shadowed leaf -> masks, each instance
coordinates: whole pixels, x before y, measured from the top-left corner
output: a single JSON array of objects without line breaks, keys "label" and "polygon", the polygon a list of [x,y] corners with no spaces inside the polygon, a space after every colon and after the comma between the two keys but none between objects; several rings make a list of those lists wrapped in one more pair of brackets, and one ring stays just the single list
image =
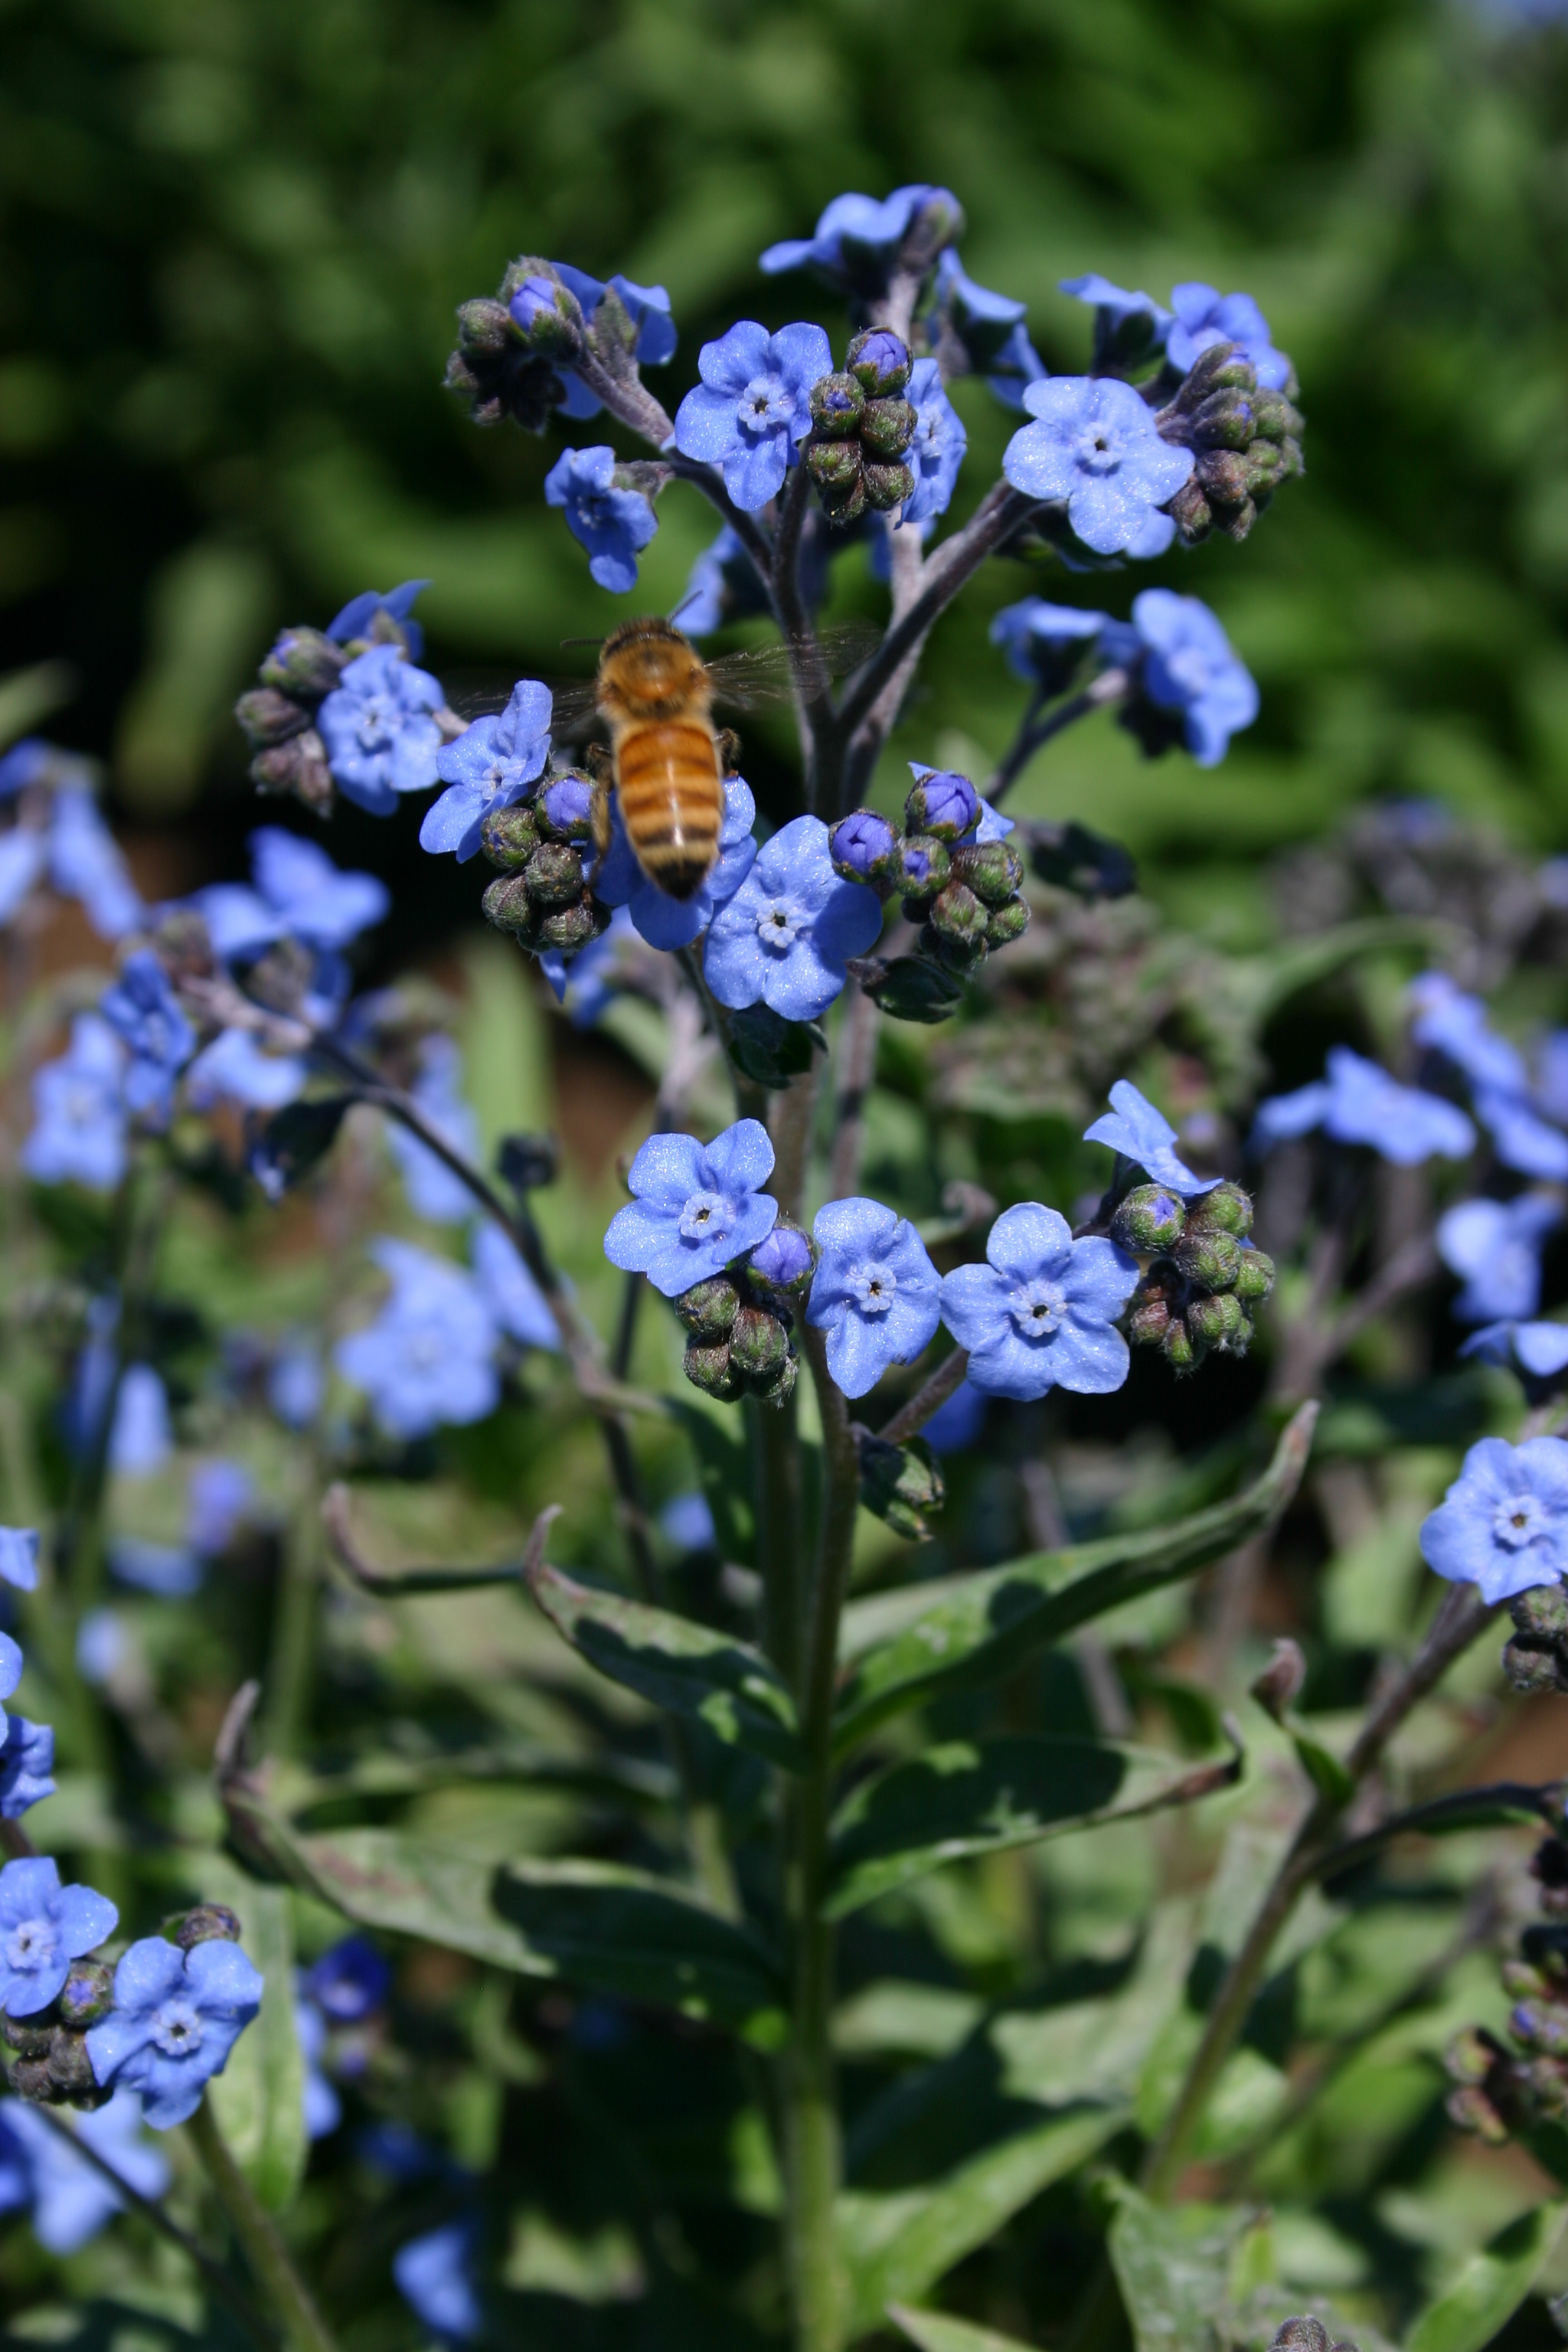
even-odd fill
[{"label": "shadowed leaf", "polygon": [[1526,2298],[1555,2248],[1568,2209],[1568,2203],[1552,2200],[1519,2218],[1465,2263],[1448,2287],[1418,2315],[1405,2340],[1405,2352],[1483,2352]]}]

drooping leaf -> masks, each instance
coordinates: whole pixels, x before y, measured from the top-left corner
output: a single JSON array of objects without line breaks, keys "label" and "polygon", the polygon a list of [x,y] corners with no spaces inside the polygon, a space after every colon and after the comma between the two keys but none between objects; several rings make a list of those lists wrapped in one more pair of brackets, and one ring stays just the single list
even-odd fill
[{"label": "drooping leaf", "polygon": [[921,2352],[1028,2352],[1028,2348],[1016,2338],[942,2314],[917,2310],[897,2304],[889,2305],[887,2315]]},{"label": "drooping leaf", "polygon": [[[975,1687],[1010,1672],[1030,1654],[1109,1611],[1195,1571],[1266,1527],[1289,1501],[1305,1466],[1317,1408],[1310,1402],[1301,1407],[1281,1434],[1268,1470],[1238,1496],[1175,1524],[1059,1551],[1031,1555],[1001,1568],[870,1601],[864,1619],[847,1610],[845,1653],[856,1661],[842,1695],[837,1731],[837,1748],[847,1749],[888,1716],[917,1704],[934,1692]],[[866,1626],[877,1629],[870,1646],[864,1646]]]},{"label": "drooping leaf", "polygon": [[700,1718],[724,1744],[748,1747],[785,1769],[798,1769],[800,1750],[793,1698],[763,1654],[734,1637],[666,1611],[581,1583],[544,1562],[530,1560],[524,1574],[542,1612],[574,1648],[600,1672],[668,1710]]},{"label": "drooping leaf", "polygon": [[294,1102],[274,1113],[249,1137],[247,1156],[253,1171],[269,1192],[279,1193],[296,1185],[323,1160],[333,1146],[343,1119],[356,1097],[342,1094]]},{"label": "drooping leaf", "polygon": [[243,1948],[263,1976],[265,1987],[259,2013],[235,2045],[223,2073],[213,2081],[209,2093],[224,2137],[265,2208],[282,2213],[292,2202],[303,2172],[307,2150],[304,2119],[304,2065],[296,2029],[293,1995],[294,1957],[290,1899],[285,1887],[258,1883],[222,1855],[205,1857],[199,1873],[202,1899],[228,1906],[240,1919]]},{"label": "drooping leaf", "polygon": [[1554,2250],[1568,2211],[1568,2202],[1553,2200],[1520,2217],[1464,2264],[1449,2286],[1417,2315],[1405,2340],[1405,2352],[1484,2352],[1530,2293]]},{"label": "drooping leaf", "polygon": [[857,1787],[831,1823],[831,1879],[825,1911],[835,1919],[952,1860],[1060,1835],[1167,1806],[1189,1802],[1235,1782],[1241,1769],[1240,1754],[1194,1768],[1156,1750],[1084,1738],[1016,1736],[978,1742],[949,1742],[889,1768]]}]

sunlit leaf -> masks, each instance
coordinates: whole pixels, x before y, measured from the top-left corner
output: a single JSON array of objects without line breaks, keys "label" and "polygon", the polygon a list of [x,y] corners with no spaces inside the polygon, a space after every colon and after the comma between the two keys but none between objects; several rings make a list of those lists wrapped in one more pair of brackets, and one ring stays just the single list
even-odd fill
[{"label": "sunlit leaf", "polygon": [[1405,2339],[1405,2352],[1483,2352],[1528,2295],[1553,2252],[1568,2212],[1568,2202],[1554,2200],[1519,2218],[1465,2263],[1448,2287],[1417,2315]]},{"label": "sunlit leaf", "polygon": [[223,2074],[214,2081],[208,2094],[225,2137],[265,2207],[279,2213],[290,2206],[301,2179],[308,2149],[304,2123],[304,2063],[295,2023],[293,1938],[289,1890],[252,1879],[225,1857],[214,1855],[203,1859],[199,1877],[202,1899],[228,1906],[240,1918],[243,1948],[263,1976],[265,1988],[259,2013],[235,2045]]}]

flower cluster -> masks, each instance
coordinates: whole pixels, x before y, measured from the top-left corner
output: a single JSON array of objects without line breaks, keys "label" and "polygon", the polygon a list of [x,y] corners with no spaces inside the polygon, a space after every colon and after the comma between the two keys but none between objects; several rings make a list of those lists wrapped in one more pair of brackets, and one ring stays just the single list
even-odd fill
[{"label": "flower cluster", "polygon": [[45,882],[61,898],[78,900],[100,937],[116,941],[135,929],[145,913],[124,858],[99,809],[90,769],[86,761],[37,738],[26,738],[0,756],[0,804],[7,806],[13,822],[0,835],[0,928],[9,927],[30,901],[37,887]]},{"label": "flower cluster", "polygon": [[858,810],[833,828],[830,845],[834,869],[847,880],[864,884],[880,898],[901,892],[903,917],[920,928],[912,956],[879,961],[858,974],[873,999],[893,1017],[929,1022],[944,1018],[959,999],[961,980],[977,968],[990,951],[1020,937],[1029,919],[1028,903],[1022,894],[1023,862],[1006,842],[1014,824],[985,803],[967,777],[911,763],[916,782],[906,801],[902,831],[875,811]]},{"label": "flower cluster", "polygon": [[446,384],[468,400],[475,423],[489,425],[509,417],[527,430],[542,433],[553,410],[580,420],[598,414],[607,390],[635,375],[639,364],[661,365],[672,358],[678,341],[665,289],[641,287],[617,274],[605,283],[571,266],[522,256],[507,267],[496,296],[465,302],[458,310],[458,344],[448,363]]},{"label": "flower cluster", "polygon": [[416,1245],[384,1236],[371,1244],[371,1255],[391,1280],[390,1294],[374,1319],[338,1342],[334,1360],[342,1377],[369,1398],[378,1426],[393,1439],[408,1442],[426,1436],[441,1424],[464,1425],[487,1418],[500,1400],[502,1371],[510,1355],[523,1348],[559,1349],[560,1335],[547,1303],[510,1237],[492,1222],[481,1221],[472,1232],[472,1272]]}]

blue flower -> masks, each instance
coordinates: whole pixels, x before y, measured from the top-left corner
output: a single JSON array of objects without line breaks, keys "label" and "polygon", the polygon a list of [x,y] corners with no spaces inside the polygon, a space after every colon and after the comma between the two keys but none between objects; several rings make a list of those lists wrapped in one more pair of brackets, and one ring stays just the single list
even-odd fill
[{"label": "blue flower", "polygon": [[1568,1137],[1539,1117],[1527,1102],[1507,1090],[1478,1085],[1473,1088],[1472,1100],[1476,1115],[1490,1135],[1497,1158],[1505,1167],[1538,1179],[1561,1181],[1568,1179]]},{"label": "blue flower", "polygon": [[772,1229],[779,1213],[776,1201],[760,1192],[773,1169],[773,1150],[764,1128],[754,1118],[742,1118],[704,1146],[688,1135],[655,1134],[640,1146],[626,1179],[636,1199],[616,1214],[603,1244],[609,1262],[623,1270],[642,1272],[666,1297],[676,1297],[758,1244]]},{"label": "blue flower", "polygon": [[717,1548],[718,1537],[711,1510],[703,1494],[694,1490],[674,1496],[662,1507],[658,1514],[659,1529],[674,1546],[685,1552],[710,1550]]},{"label": "blue flower", "polygon": [[37,1530],[0,1526],[0,1580],[24,1591],[37,1589],[39,1538]]},{"label": "blue flower", "polygon": [[752,830],[755,821],[755,800],[743,780],[733,775],[723,782],[724,813],[717,860],[700,890],[684,902],[670,898],[641,870],[626,835],[616,796],[611,799],[611,843],[592,877],[594,895],[611,908],[626,905],[637,931],[651,947],[671,951],[692,943],[711,923],[718,909],[732,898],[752,869],[758,852]]},{"label": "blue flower", "polygon": [[205,1580],[205,1567],[202,1558],[187,1545],[168,1543],[127,1536],[112,1537],[108,1546],[108,1563],[111,1575],[120,1582],[163,1599],[184,1599],[199,1590]]},{"label": "blue flower", "polygon": [[468,861],[479,850],[484,819],[494,810],[507,807],[526,797],[548,763],[552,696],[538,680],[518,680],[503,711],[477,718],[454,741],[443,745],[436,760],[436,773],[449,788],[426,810],[419,834],[421,846],[432,853],[455,852],[459,863]]},{"label": "blue flower", "polygon": [[37,782],[47,780],[61,756],[56,748],[42,739],[27,737],[16,741],[0,758],[0,799],[11,798]]},{"label": "blue flower", "polygon": [[1060,290],[1095,309],[1095,361],[1097,365],[1117,353],[1118,346],[1123,346],[1128,362],[1136,364],[1163,350],[1175,318],[1145,292],[1122,289],[1097,272],[1060,281]]},{"label": "blue flower", "polygon": [[95,2078],[101,2084],[140,2091],[147,2122],[163,2130],[186,2120],[199,2105],[206,2081],[222,2072],[236,2040],[258,2011],[264,1986],[262,1977],[237,1945],[222,1939],[204,1941],[187,1952],[156,1936],[133,1942],[116,1967],[113,1990],[115,2008],[84,2037]]},{"label": "blue flower", "polygon": [[71,786],[56,793],[49,835],[50,878],[57,892],[79,899],[94,929],[105,939],[117,940],[139,928],[145,913],[122,855],[99,811],[91,791],[84,786]]},{"label": "blue flower", "polygon": [[395,808],[399,794],[428,789],[437,779],[437,757],[444,739],[431,713],[443,707],[443,691],[434,677],[405,659],[399,646],[378,644],[345,665],[337,686],[324,699],[316,717],[333,781],[345,794],[373,814],[386,815]]},{"label": "blue flower", "polygon": [[1221,296],[1215,288],[1194,280],[1173,287],[1171,304],[1175,318],[1166,335],[1165,348],[1169,362],[1184,373],[1190,370],[1202,352],[1221,343],[1237,344],[1256,372],[1260,388],[1282,393],[1292,379],[1291,361],[1273,348],[1268,323],[1254,299],[1243,292]]},{"label": "blue flower", "polygon": [[1251,1145],[1259,1152],[1320,1127],[1336,1142],[1368,1145],[1394,1164],[1411,1166],[1435,1155],[1461,1160],[1474,1148],[1475,1129],[1464,1112],[1443,1098],[1397,1083],[1380,1066],[1343,1046],[1334,1046],[1327,1055],[1327,1078],[1259,1104]]},{"label": "blue flower", "polygon": [[990,642],[1004,647],[1009,666],[1017,677],[1052,695],[1070,686],[1090,654],[1100,654],[1105,633],[1118,628],[1108,614],[1095,611],[1055,604],[1033,595],[998,612],[990,625]]},{"label": "blue flower", "polygon": [[47,859],[47,845],[44,835],[28,825],[16,825],[0,838],[0,925],[9,924],[26,902],[44,869]]},{"label": "blue flower", "polygon": [[1138,1262],[1107,1239],[1074,1240],[1067,1222],[1058,1212],[1032,1202],[1009,1208],[994,1223],[986,1245],[987,1265],[963,1265],[942,1278],[941,1318],[970,1356],[968,1381],[981,1391],[1023,1401],[1042,1398],[1053,1386],[1091,1394],[1110,1393],[1126,1382],[1130,1360],[1128,1343],[1114,1326],[1141,1278]]},{"label": "blue flower", "polygon": [[329,2136],[342,2122],[342,2104],[336,2090],[321,2067],[329,2031],[326,2019],[313,2002],[300,1997],[297,1990],[293,2011],[296,2036],[302,2062],[302,2107],[305,2136],[311,2141]]},{"label": "blue flower", "polygon": [[[433,1034],[420,1045],[420,1070],[410,1091],[434,1129],[452,1148],[471,1161],[479,1150],[479,1120],[461,1093],[462,1066],[460,1051],[449,1037]],[[386,1120],[387,1140],[401,1171],[409,1202],[417,1215],[437,1223],[461,1223],[476,1212],[474,1195],[434,1151],[401,1122]]]},{"label": "blue flower", "polygon": [[721,467],[726,492],[743,511],[756,511],[775,496],[811,427],[810,386],[833,368],[826,332],[815,323],[796,322],[772,334],[756,321],[743,320],[701,349],[698,362],[702,383],[682,400],[675,420],[675,446],[686,457]]},{"label": "blue flower", "polygon": [[938,1454],[966,1451],[978,1440],[985,1421],[988,1399],[966,1376],[950,1396],[946,1398],[924,1425],[921,1434]]},{"label": "blue flower", "polygon": [[64,1985],[72,1960],[85,1957],[114,1932],[119,1915],[113,1903],[84,1885],[61,1887],[54,1859],[40,1855],[11,1861],[0,1869],[0,2011],[15,2019],[35,2014],[53,2002]]},{"label": "blue flower", "polygon": [[423,2325],[441,2342],[470,2340],[481,2333],[483,2316],[477,2279],[480,2229],[476,2219],[468,2217],[444,2224],[405,2243],[393,2257],[392,2271],[396,2286]]},{"label": "blue flower", "polygon": [[858,810],[843,819],[830,831],[829,846],[835,868],[842,877],[869,884],[891,880],[896,871],[896,856],[900,837],[888,819],[874,811]]},{"label": "blue flower", "polygon": [[17,1819],[35,1803],[55,1793],[54,1765],[54,1731],[51,1726],[35,1724],[18,1716],[5,1717],[0,1709],[0,1819]]},{"label": "blue flower", "polygon": [[476,1226],[471,1249],[474,1272],[499,1329],[521,1345],[554,1352],[561,1349],[560,1330],[547,1301],[511,1238],[493,1221],[486,1220]]},{"label": "blue flower", "polygon": [[321,1406],[324,1385],[323,1372],[319,1350],[311,1340],[299,1338],[286,1340],[279,1346],[268,1374],[267,1389],[268,1403],[279,1421],[291,1429],[303,1430],[315,1420]]},{"label": "blue flower", "polygon": [[862,1196],[830,1202],[818,1212],[812,1229],[820,1254],[805,1317],[810,1327],[826,1332],[827,1368],[837,1387],[851,1400],[867,1394],[891,1364],[909,1362],[920,1355],[934,1335],[941,1319],[941,1279],[913,1226],[889,1208]]},{"label": "blue flower", "polygon": [[152,1366],[138,1363],[126,1367],[119,1384],[108,1450],[109,1466],[115,1475],[134,1477],[153,1476],[163,1465],[172,1450],[172,1433],[166,1387]]},{"label": "blue flower", "polygon": [[427,1435],[442,1423],[467,1424],[483,1419],[497,1406],[500,1390],[495,1368],[496,1327],[483,1297],[469,1276],[449,1262],[388,1237],[373,1244],[372,1255],[392,1277],[393,1293],[374,1324],[339,1341],[334,1359],[344,1378],[369,1395],[380,1424],[394,1438],[410,1440]]},{"label": "blue flower", "polygon": [[198,1554],[217,1559],[228,1549],[241,1523],[250,1514],[255,1499],[255,1480],[244,1465],[225,1458],[200,1463],[192,1472],[187,1491],[186,1540]]},{"label": "blue flower", "polygon": [[923,357],[913,364],[906,395],[916,410],[916,425],[905,459],[915,475],[915,488],[902,507],[901,522],[912,524],[933,519],[947,510],[968,444],[963,423],[943,390],[937,361]]},{"label": "blue flower", "polygon": [[1552,1381],[1568,1367],[1568,1325],[1552,1321],[1496,1321],[1470,1334],[1458,1349],[1460,1357],[1515,1369],[1528,1382]]},{"label": "blue flower", "polygon": [[196,1034],[182,1010],[161,961],[150,950],[137,950],[125,960],[117,980],[100,999],[100,1013],[129,1047],[131,1058],[123,1077],[123,1097],[131,1111],[159,1123],[165,1121],[172,1106],[175,1077],[196,1050]]},{"label": "blue flower", "polygon": [[950,373],[962,372],[955,362],[960,357],[968,371],[985,376],[992,392],[1012,408],[1021,408],[1023,386],[1045,377],[1047,372],[1026,332],[1025,304],[976,285],[965,275],[956,252],[950,247],[939,257],[932,289],[932,324]]},{"label": "blue flower", "polygon": [[400,633],[410,658],[417,661],[423,650],[424,635],[422,625],[410,617],[412,606],[425,588],[431,584],[427,578],[407,581],[384,595],[374,591],[365,591],[350,599],[322,633],[335,643],[345,645],[371,635],[379,615],[384,615]]},{"label": "blue flower", "polygon": [[1141,691],[1160,709],[1182,712],[1186,743],[1199,766],[1215,766],[1225,757],[1232,733],[1253,723],[1260,704],[1256,682],[1233,650],[1219,620],[1201,600],[1157,588],[1143,591],[1132,604],[1132,622],[1146,653],[1140,676]]},{"label": "blue flower", "polygon": [[384,2005],[392,1989],[393,1970],[380,1949],[364,1936],[353,1935],[333,1945],[303,1973],[300,1990],[332,2023],[357,2023]]},{"label": "blue flower", "polygon": [[1021,428],[1007,444],[1003,470],[1011,485],[1035,499],[1066,500],[1070,526],[1083,545],[1100,555],[1136,550],[1151,528],[1156,510],[1175,495],[1193,471],[1193,453],[1169,446],[1159,435],[1152,411],[1131,386],[1115,378],[1059,377],[1030,384],[1023,394],[1023,404],[1036,421]]},{"label": "blue flower", "polygon": [[[33,2231],[46,2251],[58,2256],[70,2255],[88,2243],[114,2214],[124,2210],[124,2203],[94,2164],[76,2153],[54,2124],[24,2099],[0,2099],[0,2204],[29,2204]],[[171,2168],[160,2150],[143,2138],[141,2103],[133,2093],[124,2091],[96,2110],[60,2118],[130,2188],[147,2199],[160,2199],[171,2183]]]},{"label": "blue flower", "polygon": [[1542,1254],[1547,1236],[1563,1219],[1562,1202],[1549,1195],[1527,1192],[1506,1203],[1488,1199],[1467,1200],[1446,1212],[1437,1223],[1436,1237],[1439,1255],[1451,1271],[1461,1276],[1467,1285],[1454,1302],[1453,1312],[1458,1320],[1479,1323],[1529,1318],[1540,1305]]},{"label": "blue flower", "polygon": [[695,560],[683,597],[671,617],[689,637],[707,635],[734,621],[767,612],[770,607],[766,590],[738,533],[726,522],[710,546]]},{"label": "blue flower", "polygon": [[614,593],[628,593],[637,583],[637,553],[649,543],[658,526],[652,504],[643,492],[616,486],[614,477],[617,460],[613,447],[602,446],[582,450],[566,449],[546,477],[543,487],[547,505],[563,509],[568,528],[590,555],[589,574],[598,586]]},{"label": "blue flower", "polygon": [[1205,1194],[1221,1181],[1220,1178],[1202,1179],[1194,1174],[1173,1150],[1177,1131],[1129,1080],[1117,1081],[1109,1091],[1113,1112],[1100,1116],[1085,1132],[1085,1140],[1099,1141],[1142,1169],[1152,1181],[1165,1185],[1186,1200]]},{"label": "blue flower", "polygon": [[75,1648],[76,1664],[84,1680],[94,1687],[100,1687],[134,1658],[135,1653],[121,1619],[112,1608],[101,1607],[89,1612],[80,1621]]},{"label": "blue flower", "polygon": [[[24,1662],[20,1647],[10,1635],[0,1631],[0,1702],[8,1697],[15,1692],[21,1678]],[[4,1733],[9,1719],[5,1717],[4,1707],[0,1705],[0,1734]]]},{"label": "blue flower", "polygon": [[955,197],[946,188],[913,183],[895,190],[883,201],[851,192],[834,198],[819,216],[813,237],[775,242],[760,256],[759,268],[768,275],[807,267],[834,289],[871,300],[886,292],[910,227],[928,207],[938,207],[951,224],[950,235],[961,233],[963,214]]},{"label": "blue flower", "polygon": [[[641,287],[617,272],[606,283],[567,263],[551,264],[556,278],[576,298],[586,325],[591,327],[606,290],[614,289],[634,326],[633,356],[638,365],[663,365],[672,357],[679,342],[668,292],[662,286]],[[515,321],[526,330],[542,310],[558,316],[554,285],[545,277],[527,278],[510,298],[509,310]],[[599,414],[603,404],[569,363],[552,353],[553,362],[564,386],[564,395],[557,404],[560,413],[582,421]]]},{"label": "blue flower", "polygon": [[1516,1047],[1490,1028],[1486,1007],[1480,998],[1463,992],[1447,974],[1428,971],[1412,984],[1407,995],[1415,1013],[1410,1033],[1416,1043],[1440,1052],[1475,1084],[1522,1096],[1529,1090],[1525,1061]]},{"label": "blue flower", "polygon": [[226,1100],[252,1109],[275,1110],[296,1099],[304,1091],[309,1076],[308,1066],[301,1056],[269,1053],[261,1046],[251,1031],[236,1027],[224,1030],[191,1062],[186,1081],[187,1100],[194,1109],[206,1110]]},{"label": "blue flower", "polygon": [[844,988],[847,960],[868,950],[881,929],[882,908],[875,893],[839,877],[833,869],[827,828],[819,819],[805,814],[788,823],[763,845],[744,882],[714,918],[704,946],[704,974],[717,1002],[733,1010],[763,1002],[788,1021],[809,1021],[824,1012]]},{"label": "blue flower", "polygon": [[340,950],[389,911],[392,898],[384,883],[369,873],[340,870],[320,845],[275,825],[254,830],[248,840],[256,888],[277,915],[285,933],[322,950]]},{"label": "blue flower", "polygon": [[1422,1555],[1436,1573],[1455,1581],[1475,1581],[1484,1600],[1493,1606],[1521,1592],[1558,1580],[1568,1567],[1568,1444],[1556,1437],[1538,1436],[1516,1446],[1498,1438],[1484,1438],[1468,1451],[1459,1478],[1448,1488],[1445,1500],[1424,1522],[1419,1535]]}]

